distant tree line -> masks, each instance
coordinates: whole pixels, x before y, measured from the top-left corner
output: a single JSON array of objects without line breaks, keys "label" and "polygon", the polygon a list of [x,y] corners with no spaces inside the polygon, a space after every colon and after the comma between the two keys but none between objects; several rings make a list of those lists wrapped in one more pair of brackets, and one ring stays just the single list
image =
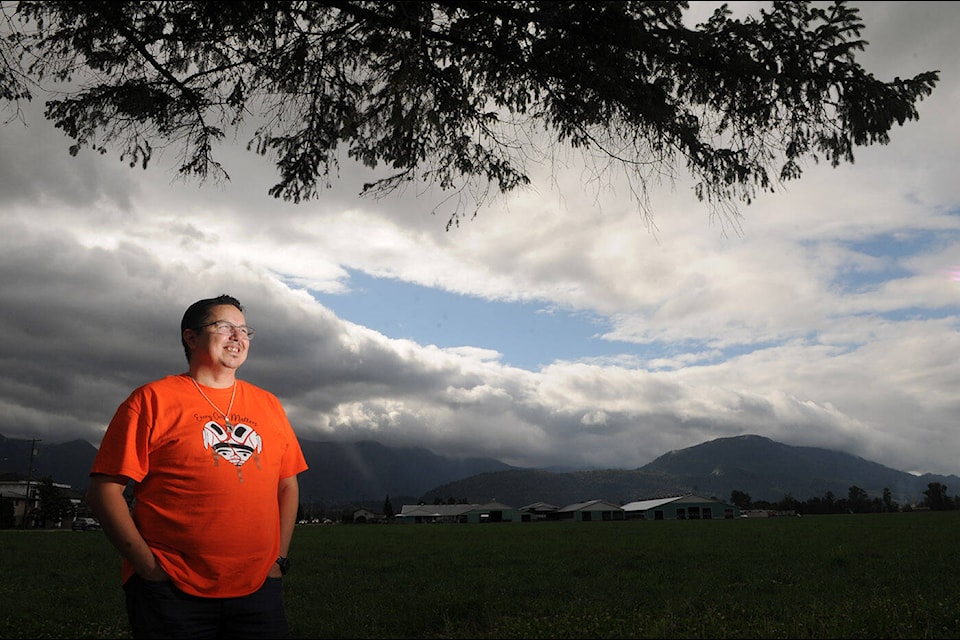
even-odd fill
[{"label": "distant tree line", "polygon": [[[936,511],[960,510],[960,495],[950,496],[946,485],[932,481],[923,493],[924,498],[920,505],[901,505],[893,500],[891,489],[884,488],[881,497],[870,498],[867,492],[856,485],[849,487],[846,498],[838,498],[829,490],[821,497],[814,497],[804,501],[797,500],[788,493],[781,500],[774,502],[762,500],[754,501],[748,493],[738,490],[733,490],[728,501],[742,510],[763,510],[788,511],[806,515],[853,513],[874,513],[908,511],[920,508]],[[38,481],[39,506],[31,510],[28,519],[30,528],[43,528],[57,525],[65,520],[75,517],[85,510],[82,503],[78,506],[73,505],[67,492],[55,485],[49,476]],[[352,523],[355,507],[336,510],[330,513],[323,509],[310,508],[307,514],[302,504],[297,519],[319,521],[327,518],[344,523]],[[0,530],[15,527],[13,500],[0,499]],[[437,497],[432,504],[438,505],[468,504],[467,498]],[[396,514],[390,497],[386,495],[382,508],[387,519]]]},{"label": "distant tree line", "polygon": [[[814,497],[804,501],[797,500],[788,493],[780,501],[774,502],[760,500],[752,501],[750,494],[734,489],[730,496],[730,502],[742,510],[763,509],[782,511],[793,511],[799,514],[878,513],[884,512],[907,511],[915,509],[914,505],[900,505],[892,499],[892,494],[890,488],[883,488],[882,497],[870,498],[865,490],[855,485],[848,488],[847,498],[839,498],[829,491],[821,497]],[[947,492],[947,486],[933,481],[924,492],[924,499],[918,507],[931,510],[942,511],[960,509],[960,495],[950,497]]]}]

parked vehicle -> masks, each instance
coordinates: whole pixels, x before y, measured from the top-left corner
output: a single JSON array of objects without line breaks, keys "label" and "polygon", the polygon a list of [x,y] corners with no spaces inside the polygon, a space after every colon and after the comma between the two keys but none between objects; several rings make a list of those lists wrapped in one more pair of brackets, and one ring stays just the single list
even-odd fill
[{"label": "parked vehicle", "polygon": [[73,521],[72,528],[75,531],[100,530],[102,525],[95,519],[90,517],[78,517]]}]

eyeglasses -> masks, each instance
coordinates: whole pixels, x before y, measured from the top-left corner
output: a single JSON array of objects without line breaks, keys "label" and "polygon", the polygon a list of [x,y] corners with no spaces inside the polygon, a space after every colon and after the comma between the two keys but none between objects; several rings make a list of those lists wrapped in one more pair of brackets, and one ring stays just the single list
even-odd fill
[{"label": "eyeglasses", "polygon": [[255,333],[255,329],[245,325],[238,326],[226,321],[220,320],[198,326],[197,329],[201,329],[207,327],[214,327],[213,331],[218,334],[223,335],[232,335],[236,332],[241,338],[252,339]]}]

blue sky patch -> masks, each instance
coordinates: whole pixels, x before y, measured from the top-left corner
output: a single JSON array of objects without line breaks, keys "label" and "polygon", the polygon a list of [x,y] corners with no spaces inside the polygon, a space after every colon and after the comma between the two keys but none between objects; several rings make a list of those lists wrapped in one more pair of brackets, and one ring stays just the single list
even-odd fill
[{"label": "blue sky patch", "polygon": [[344,294],[310,292],[315,299],[332,310],[341,318],[373,329],[391,338],[412,340],[423,345],[433,344],[443,348],[466,346],[493,349],[503,354],[502,363],[533,371],[556,360],[574,360],[586,357],[597,357],[637,351],[637,345],[600,339],[599,335],[610,329],[610,323],[596,314],[553,310],[543,303],[491,301],[476,297],[461,295],[388,278],[378,278],[350,269],[349,292]]}]

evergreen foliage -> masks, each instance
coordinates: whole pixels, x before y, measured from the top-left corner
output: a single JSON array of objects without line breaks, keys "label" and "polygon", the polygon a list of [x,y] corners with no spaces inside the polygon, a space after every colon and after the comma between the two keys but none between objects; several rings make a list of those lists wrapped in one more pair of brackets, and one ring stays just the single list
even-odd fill
[{"label": "evergreen foliage", "polygon": [[320,2],[48,2],[4,2],[0,50],[0,100],[17,103],[41,88],[64,92],[46,102],[45,116],[74,141],[69,151],[116,149],[129,165],[147,168],[158,148],[173,146],[180,155],[179,172],[186,177],[229,179],[215,152],[228,133],[253,124],[247,148],[274,160],[280,178],[269,194],[294,202],[312,199],[336,176],[342,156],[386,172],[363,187],[363,193],[382,195],[416,182],[438,185],[455,204],[447,229],[492,192],[506,193],[530,183],[527,167],[559,158],[563,149],[579,151],[600,181],[622,170],[642,211],[648,214],[647,186],[684,169],[694,178],[696,195],[714,210],[736,214],[736,204],[801,176],[804,161],[854,162],[854,147],[888,142],[890,128],[918,118],[916,103],[932,92],[940,72],[927,70],[907,79],[880,80],[857,63],[856,54],[865,48],[859,11],[846,3],[776,2],[758,15],[736,20],[725,5],[693,29],[683,21],[688,2],[384,2],[362,1]]}]

